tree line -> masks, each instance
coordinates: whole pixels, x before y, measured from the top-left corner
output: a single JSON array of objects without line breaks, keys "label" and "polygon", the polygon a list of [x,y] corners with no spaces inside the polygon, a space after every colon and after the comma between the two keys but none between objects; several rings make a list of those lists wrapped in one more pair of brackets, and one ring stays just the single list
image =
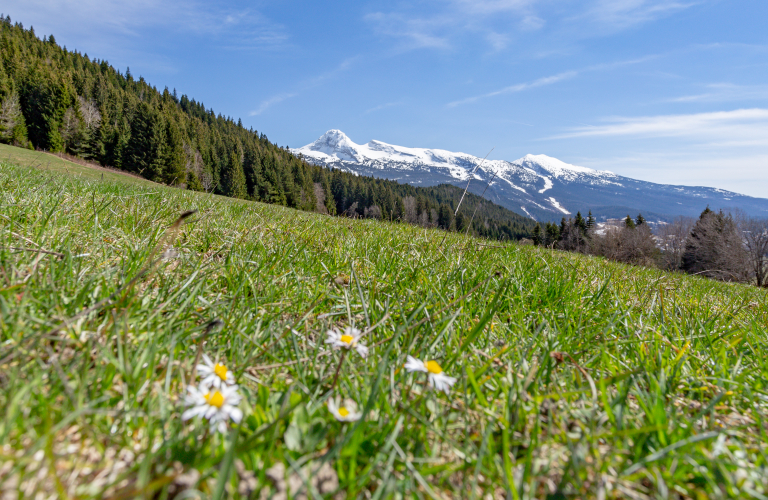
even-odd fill
[{"label": "tree line", "polygon": [[159,90],[140,77],[136,79],[128,69],[123,73],[102,60],[59,46],[53,35],[38,38],[33,29],[0,17],[0,142],[33,149],[65,153],[106,166],[134,173],[153,181],[184,188],[336,215],[396,220],[449,230],[464,230],[483,237],[502,239],[519,239],[529,234],[534,224],[531,220],[470,194],[465,200],[459,213],[454,213],[462,190],[453,186],[415,187],[312,165],[273,143],[262,133],[244,127],[241,121],[215,113],[202,103],[167,88]]},{"label": "tree line", "polygon": [[737,209],[730,212],[714,211],[707,207],[698,218],[679,217],[669,224],[659,223],[654,232],[640,213],[634,220],[629,215],[618,225],[609,225],[599,229],[591,212],[585,220],[579,211],[574,218],[563,218],[560,225],[548,223],[543,227],[537,223],[532,233],[533,243],[552,248],[595,255],[626,263],[660,268],[672,271],[676,270],[723,281],[749,283],[768,288],[768,219],[749,216]]}]

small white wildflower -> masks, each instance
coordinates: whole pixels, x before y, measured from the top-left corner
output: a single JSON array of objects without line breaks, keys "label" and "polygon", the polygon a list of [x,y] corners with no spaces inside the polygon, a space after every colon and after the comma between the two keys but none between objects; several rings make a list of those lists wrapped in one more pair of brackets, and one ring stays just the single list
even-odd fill
[{"label": "small white wildflower", "polygon": [[362,413],[357,411],[357,404],[352,400],[346,399],[342,402],[340,397],[336,397],[328,400],[327,405],[329,410],[338,421],[345,422],[357,421],[362,417]]},{"label": "small white wildflower", "polygon": [[335,348],[343,347],[347,349],[354,348],[362,358],[366,358],[368,353],[368,349],[366,346],[359,342],[362,332],[354,327],[346,327],[343,334],[336,329],[328,330],[327,335],[326,344],[330,344]]},{"label": "small white wildflower", "polygon": [[197,365],[197,370],[202,378],[201,385],[220,388],[225,384],[231,385],[235,385],[235,379],[224,363],[214,363],[205,353],[203,356],[203,364]]},{"label": "small white wildflower", "polygon": [[408,354],[407,361],[404,366],[408,372],[424,372],[428,374],[428,379],[429,385],[437,390],[442,391],[447,394],[449,393],[451,388],[457,380],[456,378],[447,376],[437,362],[433,360],[424,362],[409,355]]},{"label": "small white wildflower", "polygon": [[224,385],[219,389],[202,384],[198,387],[188,386],[188,393],[185,397],[185,404],[193,407],[182,413],[182,420],[186,421],[196,416],[201,416],[209,421],[212,429],[225,433],[227,429],[227,424],[230,419],[238,424],[242,419],[244,413],[237,407],[241,400],[237,385]]}]

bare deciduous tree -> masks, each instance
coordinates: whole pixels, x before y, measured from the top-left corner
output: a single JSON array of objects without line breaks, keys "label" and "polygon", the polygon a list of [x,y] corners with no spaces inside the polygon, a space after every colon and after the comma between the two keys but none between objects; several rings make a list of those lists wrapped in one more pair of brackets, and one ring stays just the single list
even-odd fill
[{"label": "bare deciduous tree", "polygon": [[78,96],[79,107],[79,111],[84,123],[85,127],[91,130],[98,128],[101,122],[101,115],[95,101],[91,100],[87,100],[81,96]]},{"label": "bare deciduous tree", "polygon": [[0,106],[0,142],[11,143],[14,138],[14,129],[19,123],[21,116],[21,109],[18,96],[16,93],[12,93],[5,98]]},{"label": "bare deciduous tree", "polygon": [[752,217],[747,216],[743,211],[737,211],[736,216],[736,220],[743,239],[743,243],[746,253],[751,277],[759,287],[768,287],[768,219]]},{"label": "bare deciduous tree", "polygon": [[407,196],[403,198],[404,212],[404,217],[405,221],[412,224],[416,224],[418,221],[417,202],[415,197],[411,196]]},{"label": "bare deciduous tree", "polygon": [[659,224],[657,231],[657,235],[662,253],[661,256],[661,265],[668,270],[675,270],[680,269],[685,248],[686,241],[695,222],[695,218],[680,216],[669,224]]},{"label": "bare deciduous tree", "polygon": [[209,172],[207,170],[203,170],[199,177],[202,186],[205,192],[211,192],[215,187],[213,175]]},{"label": "bare deciduous tree", "polygon": [[653,266],[655,262],[658,251],[655,240],[647,223],[634,227],[607,227],[604,235],[593,234],[589,242],[590,253],[608,258],[608,259],[631,264],[647,266]]},{"label": "bare deciduous tree", "polygon": [[325,205],[326,197],[322,184],[318,182],[313,183],[313,189],[316,201],[315,211],[322,214],[329,214],[328,210]]},{"label": "bare deciduous tree", "polygon": [[438,216],[438,212],[437,210],[433,208],[434,209],[430,209],[430,221],[428,227],[437,227]]},{"label": "bare deciduous tree", "polygon": [[349,217],[353,218],[357,218],[359,214],[357,212],[358,203],[356,201],[346,209],[344,213]]},{"label": "bare deciduous tree", "polygon": [[378,205],[373,205],[364,209],[364,217],[369,218],[382,219],[382,211]]},{"label": "bare deciduous tree", "polygon": [[426,210],[420,214],[418,223],[423,227],[428,227],[429,225],[429,216]]},{"label": "bare deciduous tree", "polygon": [[80,124],[80,120],[76,112],[73,107],[69,107],[65,112],[61,123],[60,132],[62,138],[68,150],[72,148],[73,144],[78,141]]}]

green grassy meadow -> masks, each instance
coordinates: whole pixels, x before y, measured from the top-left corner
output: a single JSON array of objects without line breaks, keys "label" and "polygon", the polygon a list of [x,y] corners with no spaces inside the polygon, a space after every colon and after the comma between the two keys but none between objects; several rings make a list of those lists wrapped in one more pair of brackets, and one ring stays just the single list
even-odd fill
[{"label": "green grassy meadow", "polygon": [[82,165],[50,153],[25,149],[7,145],[0,143],[0,161],[15,165],[31,167],[35,169],[56,173],[65,173],[86,180],[98,180],[124,182],[148,186],[160,186],[148,180],[117,170],[99,167],[94,164]]},{"label": "green grassy meadow", "polygon": [[[613,263],[600,259],[391,223],[331,217],[159,186],[111,173],[71,171],[70,166],[35,164],[20,150],[0,146],[0,407],[0,498],[490,498],[767,498],[768,296],[765,290]],[[242,422],[219,434],[198,418],[182,422],[185,388],[196,380],[195,367],[202,354],[225,361],[240,385]],[[458,379],[449,395],[428,389],[423,374],[403,371],[406,355],[438,361],[445,373]],[[369,357],[329,349],[324,343],[327,329],[348,326],[365,330]],[[355,400],[365,417],[356,422],[338,422],[325,405],[335,395]],[[274,477],[284,467],[286,482]]]}]

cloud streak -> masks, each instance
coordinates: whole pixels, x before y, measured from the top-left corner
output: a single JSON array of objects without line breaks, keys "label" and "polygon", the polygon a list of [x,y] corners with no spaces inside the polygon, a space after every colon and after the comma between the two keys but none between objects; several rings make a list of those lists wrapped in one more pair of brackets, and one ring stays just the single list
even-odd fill
[{"label": "cloud streak", "polygon": [[25,19],[25,24],[35,24],[44,32],[56,32],[57,38],[76,37],[80,39],[92,39],[101,45],[108,39],[118,47],[120,38],[141,36],[143,30],[161,27],[170,32],[203,36],[223,46],[235,48],[262,48],[283,46],[289,39],[286,27],[272,21],[253,9],[236,9],[217,8],[206,3],[193,0],[173,0],[162,2],[143,0],[124,2],[116,0],[7,0],[2,10],[14,17],[23,14],[30,19],[34,19],[34,23]]},{"label": "cloud streak", "polygon": [[655,20],[695,6],[699,2],[679,2],[664,0],[600,0],[595,2],[580,16],[606,28],[610,31],[626,29],[633,26]]},{"label": "cloud streak", "polygon": [[676,102],[680,103],[711,102],[744,101],[749,100],[768,100],[768,86],[764,85],[757,85],[753,86],[745,85],[738,85],[726,83],[706,85],[708,91],[703,93],[683,96],[670,99],[666,102]]},{"label": "cloud streak", "polygon": [[289,92],[282,92],[272,96],[262,101],[257,108],[249,113],[249,116],[256,116],[262,114],[270,108],[286,100],[296,96],[303,92],[319,86],[325,82],[332,79],[352,67],[355,62],[358,58],[354,57],[345,60],[333,69],[308,79],[296,86],[295,89]]},{"label": "cloud streak", "polygon": [[296,93],[282,93],[271,97],[263,101],[259,104],[258,108],[254,110],[249,113],[250,116],[258,116],[271,107],[293,97],[297,95]]},{"label": "cloud streak", "polygon": [[457,39],[469,36],[475,39],[484,39],[491,49],[497,51],[507,48],[522,37],[546,27],[556,38],[569,45],[575,40],[609,35],[666,17],[690,8],[704,1],[690,2],[663,0],[588,0],[581,2],[573,2],[555,9],[550,8],[552,3],[545,0],[425,0],[427,13],[417,11],[413,5],[386,12],[374,12],[364,16],[364,20],[373,26],[380,35],[400,40],[400,50],[431,49],[446,50],[458,47]]},{"label": "cloud streak", "polygon": [[458,100],[448,103],[446,107],[451,108],[466,104],[474,103],[480,100],[505,94],[516,93],[536,88],[551,85],[566,80],[574,78],[580,74],[593,71],[608,70],[620,67],[642,63],[660,57],[657,55],[650,55],[641,58],[624,61],[594,65],[577,70],[566,71],[529,82],[521,83],[509,86],[495,91]]},{"label": "cloud streak", "polygon": [[379,105],[369,109],[364,112],[364,114],[367,114],[375,112],[392,107],[401,105],[403,103],[398,101],[399,102],[391,102]]},{"label": "cloud streak", "polygon": [[480,95],[470,97],[448,103],[447,107],[451,108],[466,104],[473,103],[486,98],[494,97],[500,95],[520,92],[531,89],[554,84],[558,82],[572,78],[578,75],[579,71],[569,71],[542,78],[529,82],[512,85],[495,91]]},{"label": "cloud streak", "polygon": [[606,124],[577,127],[563,134],[557,135],[545,139],[563,139],[593,137],[635,137],[642,138],[665,137],[683,137],[706,141],[710,147],[768,146],[768,109],[755,108],[692,114],[665,115],[642,117],[615,117],[605,119]]}]

